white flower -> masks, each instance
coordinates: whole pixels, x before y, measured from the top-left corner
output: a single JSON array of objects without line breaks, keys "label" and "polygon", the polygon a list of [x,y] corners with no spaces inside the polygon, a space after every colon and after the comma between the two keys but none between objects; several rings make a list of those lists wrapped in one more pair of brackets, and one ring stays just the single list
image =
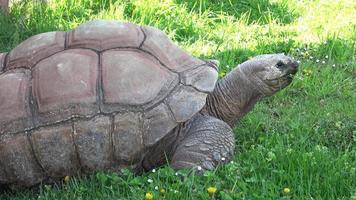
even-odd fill
[{"label": "white flower", "polygon": [[320,60],[318,59],[316,61],[318,64]]},{"label": "white flower", "polygon": [[311,57],[310,55],[309,59],[313,59],[312,55]]},{"label": "white flower", "polygon": [[152,173],[155,173],[157,171],[154,169],[152,169]]},{"label": "white flower", "polygon": [[234,161],[232,161],[229,163],[234,164]]},{"label": "white flower", "polygon": [[335,67],[337,65],[333,64],[332,67]]},{"label": "white flower", "polygon": [[197,168],[198,171],[201,171],[202,169],[201,165],[200,167],[199,165]]},{"label": "white flower", "polygon": [[302,62],[298,60],[297,59],[297,63],[301,64],[300,63]]},{"label": "white flower", "polygon": [[325,61],[322,61],[322,64],[325,64]]},{"label": "white flower", "polygon": [[175,175],[178,176],[178,172],[176,172]]},{"label": "white flower", "polygon": [[158,186],[155,186],[154,189],[157,190],[159,189]]},{"label": "white flower", "polygon": [[325,57],[327,60],[328,56],[328,55],[326,55]]},{"label": "white flower", "polygon": [[148,179],[147,182],[149,183],[153,183],[153,180],[152,179]]},{"label": "white flower", "polygon": [[225,158],[223,157],[220,159],[223,161],[225,161]]}]

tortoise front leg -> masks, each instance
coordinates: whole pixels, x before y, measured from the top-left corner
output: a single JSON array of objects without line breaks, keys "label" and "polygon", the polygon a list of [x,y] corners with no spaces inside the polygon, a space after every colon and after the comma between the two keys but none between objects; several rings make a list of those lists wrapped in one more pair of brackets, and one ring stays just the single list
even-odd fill
[{"label": "tortoise front leg", "polygon": [[198,114],[187,125],[181,132],[185,136],[179,141],[177,141],[177,146],[171,160],[171,165],[174,169],[191,168],[196,168],[200,167],[204,170],[210,170],[217,166],[219,163],[228,161],[232,158],[234,147],[234,136],[231,127],[224,122],[216,118],[209,116],[205,116]]}]

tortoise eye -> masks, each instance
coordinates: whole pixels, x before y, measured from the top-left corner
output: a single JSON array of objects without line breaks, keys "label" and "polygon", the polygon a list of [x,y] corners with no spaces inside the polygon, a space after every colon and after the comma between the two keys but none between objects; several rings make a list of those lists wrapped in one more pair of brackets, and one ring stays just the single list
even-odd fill
[{"label": "tortoise eye", "polygon": [[276,68],[280,68],[284,67],[284,63],[280,61],[279,61],[276,66],[278,67]]}]

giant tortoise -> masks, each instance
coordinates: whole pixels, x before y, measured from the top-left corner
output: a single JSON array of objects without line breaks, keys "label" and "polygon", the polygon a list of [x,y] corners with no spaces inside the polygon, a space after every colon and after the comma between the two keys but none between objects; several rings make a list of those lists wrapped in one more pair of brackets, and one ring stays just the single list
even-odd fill
[{"label": "giant tortoise", "polygon": [[60,179],[66,176],[91,173],[98,170],[117,171],[125,167],[137,171],[149,170],[169,162],[174,169],[186,168],[208,170],[231,159],[234,151],[234,136],[232,129],[244,115],[252,109],[255,103],[263,97],[272,95],[291,83],[292,75],[296,73],[298,64],[291,58],[282,54],[271,54],[257,56],[241,64],[218,82],[217,61],[205,61],[191,56],[178,47],[161,31],[152,27],[117,21],[95,20],[83,24],[76,28],[67,32],[47,32],[29,38],[7,53],[0,54],[0,184],[14,188],[27,188],[41,183]]}]

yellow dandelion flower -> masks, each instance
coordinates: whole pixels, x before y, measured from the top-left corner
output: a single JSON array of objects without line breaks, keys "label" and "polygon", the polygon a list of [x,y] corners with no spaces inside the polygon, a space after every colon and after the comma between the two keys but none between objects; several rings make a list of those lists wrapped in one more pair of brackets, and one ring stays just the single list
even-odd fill
[{"label": "yellow dandelion flower", "polygon": [[283,189],[283,192],[286,194],[290,193],[290,189],[287,187]]},{"label": "yellow dandelion flower", "polygon": [[216,193],[217,189],[216,187],[208,187],[207,191],[209,194],[210,195],[214,195]]},{"label": "yellow dandelion flower", "polygon": [[145,195],[145,200],[153,200],[153,196],[152,192],[147,192]]},{"label": "yellow dandelion flower", "polygon": [[160,194],[164,195],[166,191],[164,190],[166,189],[161,188],[159,192],[160,192]]},{"label": "yellow dandelion flower", "polygon": [[219,73],[219,77],[221,78],[225,76],[226,74],[226,72],[223,72],[223,71]]},{"label": "yellow dandelion flower", "polygon": [[303,71],[303,75],[304,74],[307,76],[309,76],[313,73],[312,70],[308,69],[304,69]]},{"label": "yellow dandelion flower", "polygon": [[70,176],[65,176],[64,178],[64,182],[69,182],[70,178]]}]

